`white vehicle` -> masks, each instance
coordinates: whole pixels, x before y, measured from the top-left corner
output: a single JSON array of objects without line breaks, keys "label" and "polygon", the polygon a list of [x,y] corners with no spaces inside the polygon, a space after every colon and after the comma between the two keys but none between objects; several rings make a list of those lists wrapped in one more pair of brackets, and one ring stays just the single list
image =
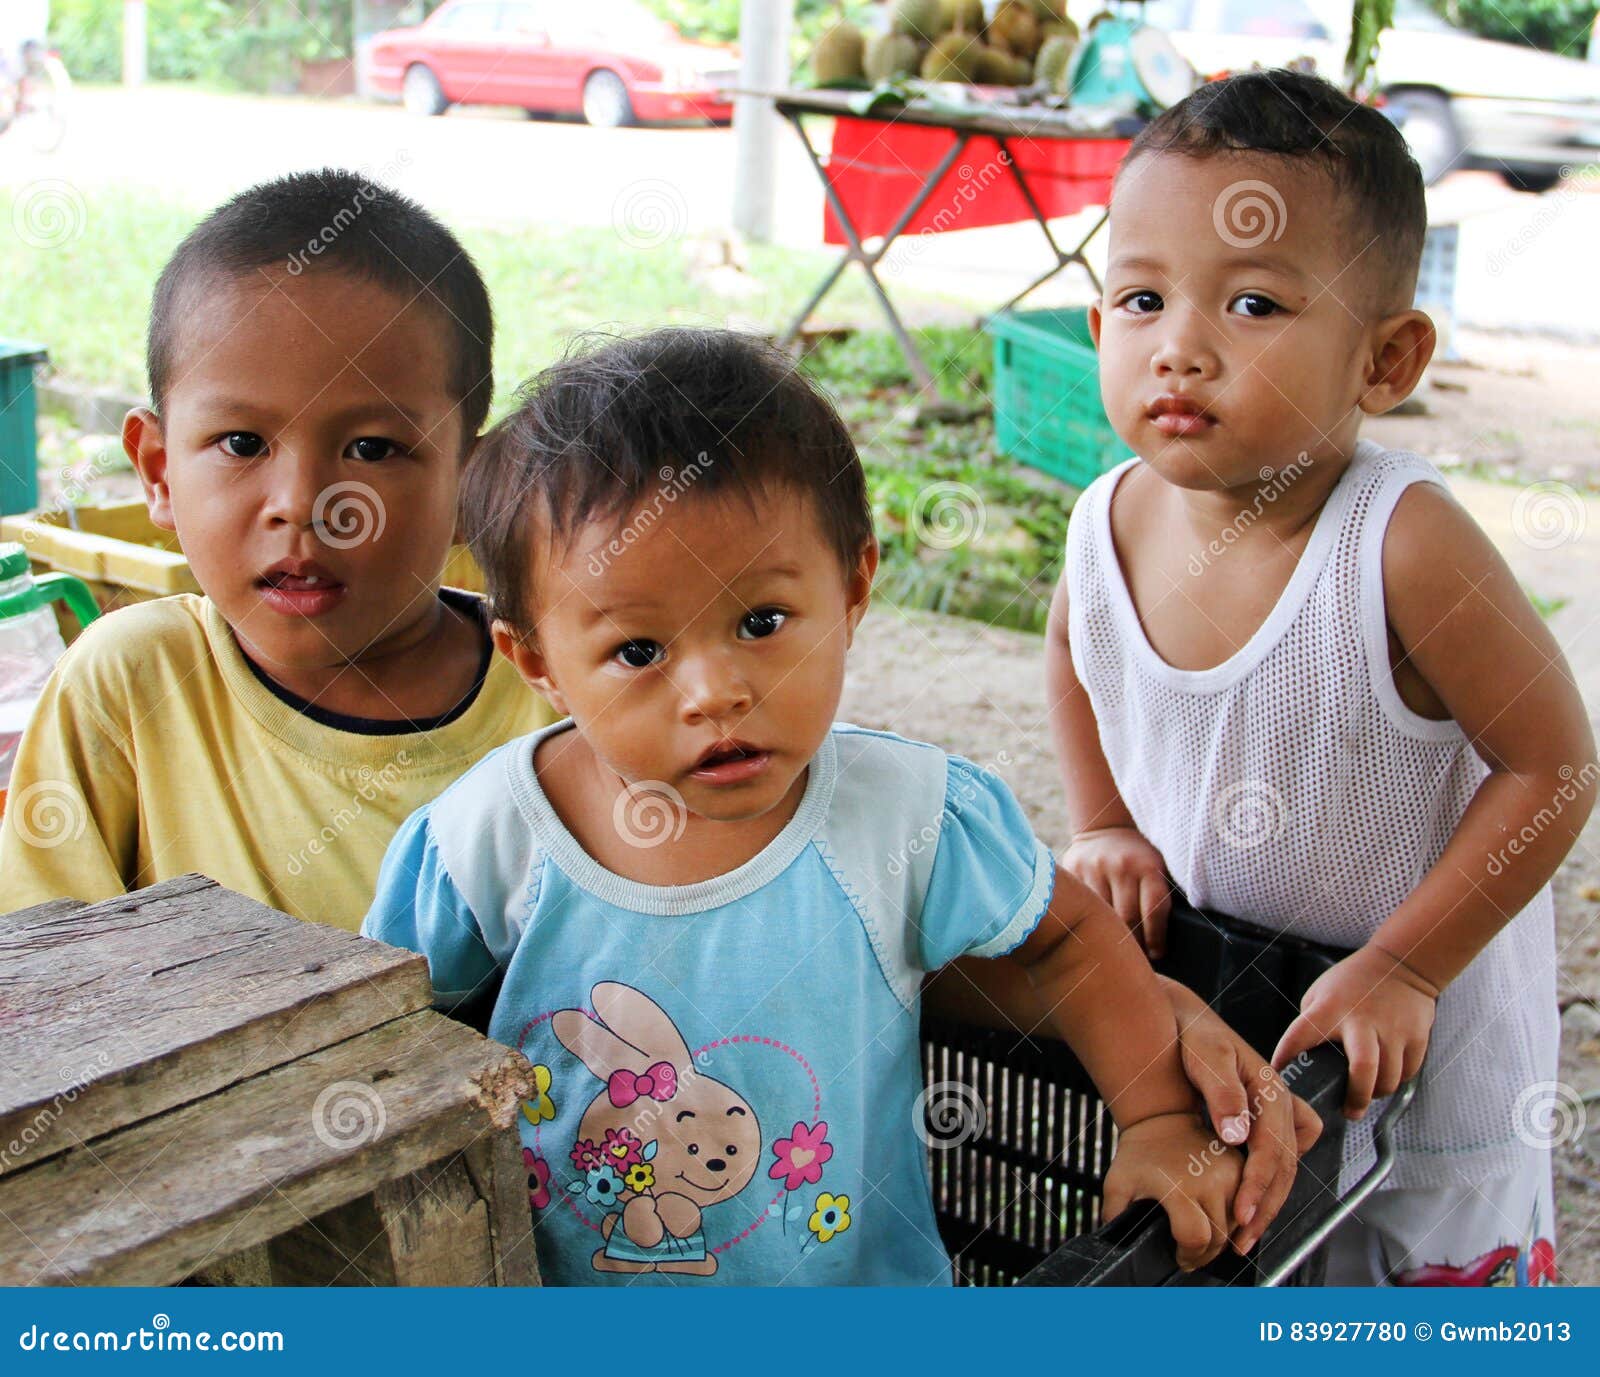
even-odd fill
[{"label": "white vehicle", "polygon": [[[1387,111],[1399,125],[1430,184],[1454,168],[1485,168],[1500,172],[1511,185],[1536,192],[1557,184],[1562,168],[1600,160],[1600,66],[1528,47],[1483,39],[1449,24],[1420,0],[1396,0],[1395,26],[1382,34],[1372,84],[1387,100]],[[1144,22],[1164,30],[1201,75],[1284,65],[1299,57],[1312,57],[1320,74],[1341,83],[1348,32],[1350,0],[1151,0],[1142,7]]]}]

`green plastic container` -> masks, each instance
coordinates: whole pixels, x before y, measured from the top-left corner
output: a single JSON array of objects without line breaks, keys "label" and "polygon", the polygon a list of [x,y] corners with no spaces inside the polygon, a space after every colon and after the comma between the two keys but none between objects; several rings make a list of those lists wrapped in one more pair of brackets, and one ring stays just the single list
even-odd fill
[{"label": "green plastic container", "polygon": [[38,506],[37,445],[37,416],[34,383],[34,367],[47,358],[47,351],[41,346],[0,339],[0,516],[29,511]]},{"label": "green plastic container", "polygon": [[1006,312],[992,318],[986,327],[995,347],[993,394],[998,448],[1004,454],[1080,488],[1132,454],[1105,418],[1097,373],[1097,361],[1084,308]]}]

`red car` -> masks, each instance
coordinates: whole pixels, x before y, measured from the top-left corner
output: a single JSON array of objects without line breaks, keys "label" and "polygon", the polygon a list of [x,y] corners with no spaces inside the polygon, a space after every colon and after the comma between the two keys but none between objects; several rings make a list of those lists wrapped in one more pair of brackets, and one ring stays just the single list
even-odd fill
[{"label": "red car", "polygon": [[371,40],[367,66],[372,87],[380,94],[398,95],[409,112],[436,116],[452,104],[514,105],[532,112],[581,113],[592,126],[616,127],[640,121],[690,119],[731,120],[733,106],[718,91],[737,82],[738,54],[732,47],[690,41],[633,0],[449,0],[419,26],[382,32]]}]

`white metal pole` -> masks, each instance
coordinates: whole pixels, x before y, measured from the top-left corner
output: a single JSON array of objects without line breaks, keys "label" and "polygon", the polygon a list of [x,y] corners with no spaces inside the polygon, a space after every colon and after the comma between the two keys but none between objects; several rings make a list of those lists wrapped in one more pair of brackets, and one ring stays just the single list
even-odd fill
[{"label": "white metal pole", "polygon": [[[769,241],[773,236],[779,138],[782,134],[782,121],[769,101],[750,96],[737,97],[734,112],[735,154],[732,220],[736,229],[754,241]],[[793,0],[742,0],[740,26],[741,65],[739,86],[744,90],[774,90],[788,86],[790,78],[789,44]]]},{"label": "white metal pole", "polygon": [[147,13],[145,0],[124,0],[123,9],[122,55],[123,85],[132,88],[142,86],[146,78],[147,26]]}]

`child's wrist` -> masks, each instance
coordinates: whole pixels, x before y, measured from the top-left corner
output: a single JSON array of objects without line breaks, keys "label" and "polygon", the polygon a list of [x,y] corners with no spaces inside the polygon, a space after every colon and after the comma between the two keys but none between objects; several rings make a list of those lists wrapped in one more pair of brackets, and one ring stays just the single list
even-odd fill
[{"label": "child's wrist", "polygon": [[1366,943],[1364,948],[1387,963],[1392,973],[1418,992],[1436,1001],[1442,992],[1442,985],[1429,977],[1410,960],[1387,947],[1375,936]]}]

